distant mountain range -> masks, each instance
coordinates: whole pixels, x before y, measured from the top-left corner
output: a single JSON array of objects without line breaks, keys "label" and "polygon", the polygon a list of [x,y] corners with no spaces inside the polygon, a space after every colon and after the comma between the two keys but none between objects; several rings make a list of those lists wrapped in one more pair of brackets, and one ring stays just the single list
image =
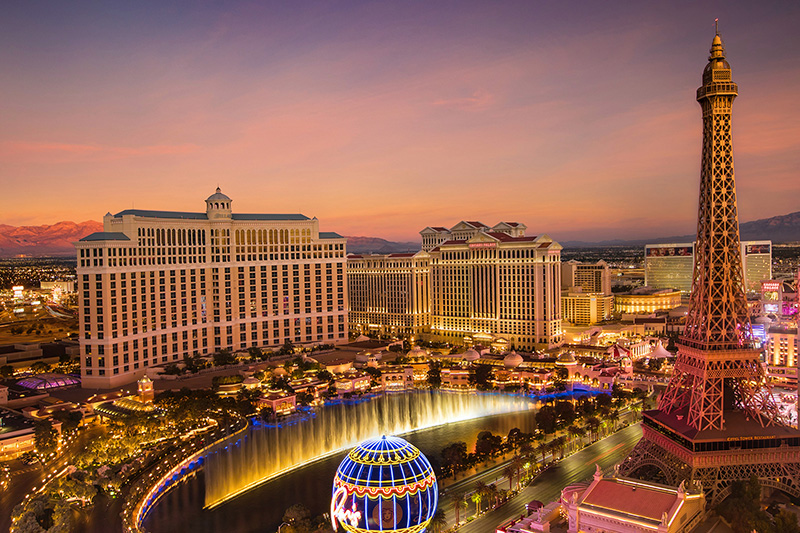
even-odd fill
[{"label": "distant mountain range", "polygon": [[[740,240],[770,240],[775,243],[800,242],[800,211],[792,213],[748,222],[740,223]],[[692,242],[697,238],[695,234],[646,239],[626,240],[609,240],[593,242],[581,241],[559,241],[564,247],[573,248],[611,246],[642,246],[646,244],[679,243]]]},{"label": "distant mountain range", "polygon": [[347,252],[357,254],[376,253],[383,254],[409,252],[415,252],[421,249],[421,242],[394,242],[379,238],[358,236],[347,236]]},{"label": "distant mountain range", "polygon": [[51,225],[31,226],[13,226],[0,224],[0,257],[12,257],[21,255],[32,256],[75,256],[75,250],[72,243],[92,233],[103,230],[103,223],[95,221],[87,221],[79,223],[68,221],[63,221]]},{"label": "distant mountain range", "polygon": [[[13,226],[0,224],[0,257],[12,257],[21,255],[36,256],[73,256],[75,252],[72,243],[94,232],[103,230],[102,222],[88,221],[79,223],[64,221],[50,225],[34,226]],[[771,240],[776,243],[787,242],[800,242],[800,211],[792,213],[740,224],[741,239],[746,240]],[[347,250],[351,253],[397,253],[419,251],[420,242],[396,242],[374,237],[348,236]],[[610,240],[593,242],[581,241],[558,241],[564,246],[569,248],[615,246],[642,246],[646,244],[652,244],[676,242],[692,242],[695,238],[695,234],[659,238],[628,240]]]}]

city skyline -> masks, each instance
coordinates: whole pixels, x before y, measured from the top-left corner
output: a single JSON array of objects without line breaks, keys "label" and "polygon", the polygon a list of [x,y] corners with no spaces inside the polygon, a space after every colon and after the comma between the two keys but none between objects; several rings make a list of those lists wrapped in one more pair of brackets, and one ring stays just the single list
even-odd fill
[{"label": "city skyline", "polygon": [[715,3],[699,6],[589,5],[576,16],[557,6],[468,3],[402,6],[349,3],[289,9],[278,4],[184,7],[138,6],[12,6],[1,25],[0,65],[16,75],[2,82],[7,105],[0,141],[7,196],[14,199],[0,223],[22,225],[86,220],[130,208],[202,211],[201,198],[218,185],[234,200],[234,212],[300,212],[323,219],[326,231],[413,241],[425,225],[451,225],[461,219],[526,221],[532,234],[548,233],[562,239],[635,238],[694,233],[697,208],[695,196],[700,158],[697,108],[691,96],[701,83],[697,74],[717,17],[742,92],[736,104],[734,145],[742,222],[796,211],[800,198],[797,176],[800,107],[792,92],[800,75],[795,24],[800,8],[788,3],[765,6]]}]

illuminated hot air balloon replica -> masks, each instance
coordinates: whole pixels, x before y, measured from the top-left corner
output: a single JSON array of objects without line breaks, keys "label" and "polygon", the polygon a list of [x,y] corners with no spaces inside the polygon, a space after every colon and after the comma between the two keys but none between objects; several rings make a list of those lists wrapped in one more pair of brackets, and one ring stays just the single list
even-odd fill
[{"label": "illuminated hot air balloon replica", "polygon": [[367,440],[352,449],[338,467],[333,483],[333,491],[331,503],[331,519],[334,530],[340,528],[352,533],[363,533],[377,531],[388,533],[420,533],[424,532],[437,508],[438,488],[433,468],[425,456],[415,447],[402,438],[384,436],[379,438]]}]

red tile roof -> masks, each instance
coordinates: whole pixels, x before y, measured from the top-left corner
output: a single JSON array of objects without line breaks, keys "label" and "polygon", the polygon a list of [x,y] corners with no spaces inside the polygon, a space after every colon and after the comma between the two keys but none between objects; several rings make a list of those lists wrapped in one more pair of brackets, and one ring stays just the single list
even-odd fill
[{"label": "red tile roof", "polygon": [[653,520],[660,521],[664,512],[669,512],[673,505],[677,500],[676,494],[655,489],[639,484],[625,483],[618,480],[603,479],[588,490],[592,491],[583,498],[582,504],[586,504]]}]

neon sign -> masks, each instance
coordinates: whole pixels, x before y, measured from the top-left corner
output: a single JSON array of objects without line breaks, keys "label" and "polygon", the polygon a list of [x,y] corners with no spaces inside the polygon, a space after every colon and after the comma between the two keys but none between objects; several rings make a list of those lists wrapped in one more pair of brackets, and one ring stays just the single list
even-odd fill
[{"label": "neon sign", "polygon": [[354,502],[349,510],[344,507],[348,496],[348,493],[345,487],[339,487],[334,493],[331,502],[331,510],[330,508],[331,521],[334,531],[338,531],[338,523],[344,524],[348,523],[353,527],[357,527],[362,517],[362,513],[356,509]]}]

